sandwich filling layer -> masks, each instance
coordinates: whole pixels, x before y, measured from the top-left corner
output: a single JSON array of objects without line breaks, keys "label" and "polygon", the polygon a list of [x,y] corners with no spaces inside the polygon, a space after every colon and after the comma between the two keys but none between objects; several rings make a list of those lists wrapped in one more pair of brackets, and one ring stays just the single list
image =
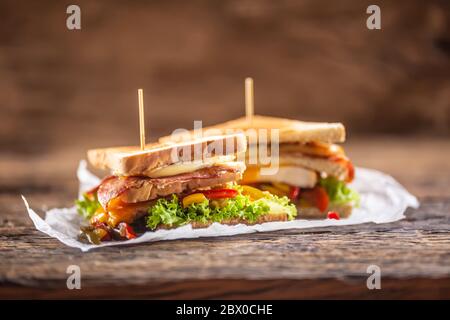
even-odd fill
[{"label": "sandwich filling layer", "polygon": [[235,224],[239,223],[252,224],[273,221],[282,221],[294,219],[297,213],[295,206],[286,197],[274,195],[250,186],[239,186],[234,182],[241,179],[245,166],[239,162],[230,162],[199,169],[192,172],[164,177],[154,178],[139,176],[131,176],[123,177],[111,176],[104,179],[99,186],[84,194],[83,200],[76,201],[79,211],[91,224],[83,229],[82,238],[92,243],[115,239],[130,239],[134,237],[141,231],[163,228],[172,228],[188,224],[194,227],[205,227],[215,222],[226,224]]},{"label": "sandwich filling layer", "polygon": [[233,181],[240,180],[245,167],[242,163],[235,162],[233,163],[222,164],[204,168],[190,172],[165,177],[153,178],[142,176],[137,176],[121,177],[113,176],[104,180],[99,186],[97,191],[98,199],[103,208],[107,209],[110,200],[117,197],[124,203],[133,203],[147,201],[175,194],[187,193],[197,189],[206,188],[218,185],[222,185]]},{"label": "sandwich filling layer", "polygon": [[[260,165],[248,165],[243,177],[242,183],[251,185],[279,196],[287,196],[297,205],[300,217],[309,218],[326,218],[329,211],[341,213],[341,217],[347,217],[351,212],[352,207],[358,205],[360,196],[346,185],[354,179],[354,169],[352,163],[346,156],[342,147],[332,144],[316,142],[308,143],[284,143],[279,145],[279,167],[277,173],[270,175],[265,174]],[[249,150],[257,146],[250,146]]]}]

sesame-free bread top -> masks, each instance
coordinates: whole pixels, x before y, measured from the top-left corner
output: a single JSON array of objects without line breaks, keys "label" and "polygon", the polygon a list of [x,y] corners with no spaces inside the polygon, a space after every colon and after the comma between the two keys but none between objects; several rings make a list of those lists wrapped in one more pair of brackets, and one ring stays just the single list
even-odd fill
[{"label": "sesame-free bread top", "polygon": [[[244,117],[208,127],[202,128],[202,136],[231,133],[234,130],[238,132],[243,132],[247,135],[248,143],[252,143],[251,129],[264,129],[268,130],[279,129],[279,143],[288,143],[297,142],[304,143],[314,141],[329,143],[345,142],[345,128],[342,123],[313,122],[309,122],[280,118],[256,115],[250,120]],[[159,138],[159,142],[175,141],[181,134]],[[195,133],[193,130],[189,132],[193,136]]]},{"label": "sesame-free bread top", "polygon": [[99,169],[106,169],[111,170],[113,174],[127,176],[137,176],[141,175],[146,176],[149,172],[172,165],[190,163],[199,163],[211,161],[214,159],[228,159],[232,156],[245,152],[247,147],[246,137],[242,134],[239,133],[227,135],[213,136],[177,143],[157,143],[147,145],[146,149],[141,151],[139,147],[122,147],[95,149],[87,151],[87,157],[91,165]]}]

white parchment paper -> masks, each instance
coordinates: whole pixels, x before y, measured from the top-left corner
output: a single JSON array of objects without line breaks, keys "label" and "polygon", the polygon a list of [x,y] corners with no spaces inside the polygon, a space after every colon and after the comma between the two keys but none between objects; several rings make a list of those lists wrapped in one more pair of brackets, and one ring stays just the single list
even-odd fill
[{"label": "white parchment paper", "polygon": [[[150,231],[135,239],[117,242],[105,242],[99,245],[86,244],[77,240],[80,226],[83,222],[75,207],[67,208],[57,208],[47,211],[44,220],[31,208],[23,195],[22,197],[30,217],[37,229],[69,246],[78,248],[83,251],[108,246],[127,245],[137,243],[186,238],[227,236],[257,232],[263,232],[287,229],[294,229],[346,225],[359,224],[368,222],[385,223],[396,221],[404,218],[404,213],[407,207],[419,208],[419,201],[390,176],[378,171],[364,168],[356,168],[356,177],[350,186],[358,191],[361,196],[361,203],[359,208],[355,208],[350,218],[338,220],[327,219],[323,220],[297,220],[285,222],[270,222],[262,224],[249,226],[242,224],[231,226],[214,223],[207,228],[197,229],[192,229],[190,225],[183,226],[175,229]],[[86,162],[82,159],[76,172],[80,183],[80,194],[85,191],[96,186],[100,179],[88,171]]]}]

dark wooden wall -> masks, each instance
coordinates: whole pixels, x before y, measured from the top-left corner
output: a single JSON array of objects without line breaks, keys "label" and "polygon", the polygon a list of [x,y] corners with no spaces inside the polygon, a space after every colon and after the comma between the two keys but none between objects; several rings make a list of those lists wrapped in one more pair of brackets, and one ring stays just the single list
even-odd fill
[{"label": "dark wooden wall", "polygon": [[[1,0],[0,5],[0,101],[2,120],[0,131],[2,153],[37,153],[65,146],[83,149],[97,146],[138,143],[137,101],[136,88],[144,87],[149,135],[152,139],[177,127],[190,127],[195,119],[211,124],[239,116],[243,113],[243,78],[251,74],[255,79],[256,107],[257,113],[311,120],[343,121],[351,135],[380,133],[441,135],[450,136],[450,7],[448,1],[424,1],[420,0],[376,1],[382,11],[382,31],[369,31],[366,27],[366,7],[374,1],[255,0],[211,1],[204,0],[184,1],[33,1]],[[82,12],[82,31],[68,31],[65,26],[66,6],[73,3],[80,5]]]}]

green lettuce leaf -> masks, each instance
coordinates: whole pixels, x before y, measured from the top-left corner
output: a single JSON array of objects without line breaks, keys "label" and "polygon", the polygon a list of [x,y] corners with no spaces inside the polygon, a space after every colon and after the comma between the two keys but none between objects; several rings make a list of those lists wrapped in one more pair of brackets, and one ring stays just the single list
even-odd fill
[{"label": "green lettuce leaf", "polygon": [[360,195],[354,190],[348,187],[344,182],[337,179],[333,177],[328,177],[320,179],[319,184],[321,186],[325,189],[329,197],[332,204],[343,204],[352,203],[356,206],[359,206],[360,199]]},{"label": "green lettuce leaf", "polygon": [[90,219],[94,214],[99,207],[100,209],[100,204],[98,201],[96,193],[92,198],[93,199],[89,198],[86,194],[83,194],[83,199],[81,200],[76,200],[75,202],[77,209],[78,213],[84,217],[86,219]]},{"label": "green lettuce leaf", "polygon": [[193,222],[207,223],[212,222],[220,222],[237,218],[253,223],[262,215],[269,213],[287,213],[289,220],[293,219],[296,215],[297,211],[294,205],[290,203],[288,197],[278,197],[267,193],[266,197],[253,201],[247,196],[242,194],[239,186],[233,187],[238,191],[238,195],[234,198],[222,200],[207,200],[201,203],[192,204],[184,208],[176,195],[172,195],[172,199],[166,199],[162,198],[157,200],[156,204],[149,208],[146,220],[147,227],[152,230],[156,229],[158,225],[162,224],[172,227],[176,227]]},{"label": "green lettuce leaf", "polygon": [[258,201],[262,200],[268,204],[270,208],[270,212],[273,213],[283,213],[283,212],[287,214],[289,220],[293,220],[297,215],[297,210],[296,206],[292,203],[291,203],[289,198],[285,196],[283,197],[279,197],[275,195],[271,195],[270,197],[263,199],[258,200]]}]

